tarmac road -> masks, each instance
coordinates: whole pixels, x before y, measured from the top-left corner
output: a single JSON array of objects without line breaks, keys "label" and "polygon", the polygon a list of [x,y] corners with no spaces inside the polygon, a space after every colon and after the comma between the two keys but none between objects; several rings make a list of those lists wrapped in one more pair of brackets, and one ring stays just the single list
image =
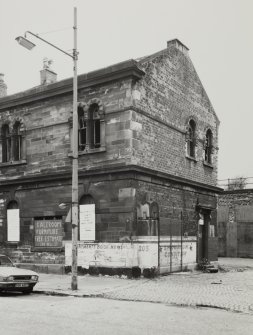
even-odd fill
[{"label": "tarmac road", "polygon": [[110,300],[98,298],[85,298],[66,296],[62,297],[54,296],[47,296],[35,294],[28,296],[12,293],[12,294],[0,294],[0,324],[1,334],[8,335],[36,335],[78,334],[93,335],[98,334],[123,335],[127,334],[136,335],[160,334],[191,335],[215,335],[219,334],[247,335],[253,333],[253,319],[252,315],[225,311],[217,309],[205,308],[181,307],[168,306],[164,304],[145,302],[122,301]]}]

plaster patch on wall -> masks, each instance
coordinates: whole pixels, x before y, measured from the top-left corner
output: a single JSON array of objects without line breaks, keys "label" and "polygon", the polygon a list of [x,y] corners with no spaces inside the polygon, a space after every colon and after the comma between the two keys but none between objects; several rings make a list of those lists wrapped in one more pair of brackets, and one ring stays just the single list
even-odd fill
[{"label": "plaster patch on wall", "polygon": [[131,128],[132,130],[141,131],[142,129],[142,124],[138,122],[134,121],[131,121]]},{"label": "plaster patch on wall", "polygon": [[133,90],[133,99],[138,100],[142,99],[141,98],[141,94],[140,91],[136,90]]},{"label": "plaster patch on wall", "polygon": [[119,194],[118,196],[119,200],[122,200],[126,198],[131,198],[135,197],[136,191],[136,189],[134,188],[121,188],[123,189],[119,189]]},{"label": "plaster patch on wall", "polygon": [[111,119],[108,121],[107,122],[108,126],[110,124],[114,124],[120,122],[120,119],[118,118],[115,118]]}]

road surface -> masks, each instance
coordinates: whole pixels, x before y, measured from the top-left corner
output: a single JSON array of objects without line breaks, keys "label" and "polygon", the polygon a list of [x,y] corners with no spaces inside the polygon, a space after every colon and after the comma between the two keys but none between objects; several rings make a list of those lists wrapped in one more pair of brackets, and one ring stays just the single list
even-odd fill
[{"label": "road surface", "polygon": [[123,335],[128,334],[135,335],[147,335],[152,334],[161,335],[165,334],[182,335],[218,335],[228,334],[239,335],[246,335],[253,334],[253,316],[248,314],[236,313],[217,309],[209,308],[175,307],[157,303],[125,301],[119,301],[97,298],[88,298],[66,297],[49,296],[34,294],[28,296],[13,293],[13,294],[0,294],[0,332],[4,335],[18,335],[22,334],[27,335],[55,335],[90,334],[94,335],[98,334]]}]

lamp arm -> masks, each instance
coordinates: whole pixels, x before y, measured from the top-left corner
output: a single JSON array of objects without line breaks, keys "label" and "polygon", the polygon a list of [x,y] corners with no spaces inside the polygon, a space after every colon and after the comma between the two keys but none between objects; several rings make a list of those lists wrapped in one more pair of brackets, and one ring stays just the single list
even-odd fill
[{"label": "lamp arm", "polygon": [[28,33],[44,42],[47,44],[48,44],[58,50],[65,54],[73,59],[77,56],[73,55],[72,55],[61,49],[53,44],[42,38],[37,34],[35,34],[29,31],[26,31],[25,34],[25,38],[27,33]]}]

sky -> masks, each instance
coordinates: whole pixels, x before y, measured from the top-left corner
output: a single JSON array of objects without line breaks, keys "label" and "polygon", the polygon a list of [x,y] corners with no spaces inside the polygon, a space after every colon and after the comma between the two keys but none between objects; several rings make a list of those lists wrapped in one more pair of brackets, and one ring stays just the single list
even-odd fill
[{"label": "sky", "polygon": [[73,8],[77,6],[78,42],[78,75],[122,61],[151,54],[166,48],[166,41],[177,38],[190,49],[189,54],[220,121],[219,136],[219,154],[218,179],[253,176],[253,154],[248,151],[252,138],[253,110],[252,88],[253,68],[253,0],[247,0],[52,0],[0,0],[0,73],[4,73],[9,95],[39,85],[39,72],[43,66],[43,57],[53,59],[52,69],[58,74],[58,80],[72,77],[73,67],[71,59],[35,38],[29,38],[37,45],[31,52],[17,45],[15,38],[28,30],[35,33],[71,53],[73,48]]}]

